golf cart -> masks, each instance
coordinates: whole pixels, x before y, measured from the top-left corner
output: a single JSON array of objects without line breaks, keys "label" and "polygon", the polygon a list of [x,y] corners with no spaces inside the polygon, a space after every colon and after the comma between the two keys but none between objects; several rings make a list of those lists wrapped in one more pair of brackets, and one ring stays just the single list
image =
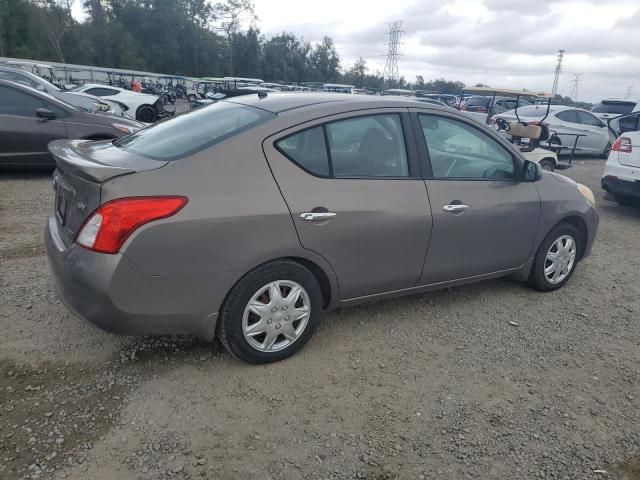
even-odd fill
[{"label": "golf cart", "polygon": [[[543,170],[551,171],[569,168],[570,165],[560,164],[553,145],[557,143],[557,136],[543,123],[549,113],[552,98],[550,94],[485,87],[464,88],[458,107],[463,112],[478,122],[497,127],[498,132],[506,136],[510,142],[517,146],[526,159],[538,163]],[[520,120],[518,113],[518,107],[525,105],[529,105],[534,102],[540,102],[544,101],[547,105],[547,112],[541,120],[534,123],[528,123]],[[480,106],[476,108],[465,108],[462,100],[467,93],[475,97],[487,98],[485,101],[477,102]],[[500,118],[493,120],[492,115],[514,109],[517,122],[509,122]],[[546,142],[546,147],[541,146],[541,142]]]}]

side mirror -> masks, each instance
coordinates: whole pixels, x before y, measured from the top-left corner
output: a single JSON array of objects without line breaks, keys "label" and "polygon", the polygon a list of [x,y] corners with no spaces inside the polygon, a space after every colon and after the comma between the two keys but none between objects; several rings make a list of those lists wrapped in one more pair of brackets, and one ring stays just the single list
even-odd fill
[{"label": "side mirror", "polygon": [[44,121],[51,120],[55,119],[56,117],[55,113],[52,111],[48,109],[44,108],[38,108],[36,111],[36,116]]},{"label": "side mirror", "polygon": [[528,160],[526,160],[524,164],[523,177],[524,182],[534,182],[540,179],[542,175],[540,167],[538,163]]}]

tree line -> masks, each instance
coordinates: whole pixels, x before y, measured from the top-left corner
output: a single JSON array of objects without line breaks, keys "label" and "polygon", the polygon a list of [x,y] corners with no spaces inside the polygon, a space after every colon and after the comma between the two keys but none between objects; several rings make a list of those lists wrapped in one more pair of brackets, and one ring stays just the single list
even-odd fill
[{"label": "tree line", "polygon": [[[306,82],[345,83],[361,88],[411,88],[443,93],[460,94],[465,85],[461,82],[442,79],[426,80],[419,74],[412,83],[402,78],[395,83],[383,82],[381,71],[372,71],[362,57],[350,65],[344,65],[337,52],[333,40],[328,36],[313,44],[290,33],[267,36],[260,32],[252,0],[223,0],[217,3],[206,0],[84,0],[83,5],[85,18],[78,22],[71,13],[72,0],[0,0],[0,57],[12,57],[114,68],[149,71],[159,73],[197,77],[214,77],[229,76],[259,78],[275,82]],[[572,105],[570,98],[558,95],[554,102]]]},{"label": "tree line", "polygon": [[[72,0],[0,0],[0,56],[24,58],[103,67],[150,71],[160,73],[198,77],[236,76],[258,78],[278,82],[304,82],[347,83],[363,88],[379,88],[384,85],[381,73],[369,69],[364,59],[360,58],[352,65],[343,65],[332,39],[328,36],[313,44],[288,32],[268,37],[260,32],[251,0],[225,0],[216,4],[205,0],[86,0],[83,4],[86,19],[78,22],[71,13]],[[458,94],[464,85],[460,82],[451,82],[441,79],[425,82],[421,76],[411,85],[403,78],[391,85],[387,83],[385,87],[407,88],[411,87]]]}]

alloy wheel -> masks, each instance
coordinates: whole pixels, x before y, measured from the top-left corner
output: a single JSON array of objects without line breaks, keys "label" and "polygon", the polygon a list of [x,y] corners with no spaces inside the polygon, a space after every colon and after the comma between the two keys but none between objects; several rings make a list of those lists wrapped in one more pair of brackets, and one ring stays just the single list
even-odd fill
[{"label": "alloy wheel", "polygon": [[242,320],[242,329],[244,337],[248,344],[255,349],[262,352],[276,352],[288,347],[296,341],[304,332],[308,324],[311,311],[310,299],[306,290],[298,283],[288,280],[278,280],[265,285],[258,290],[251,298],[245,307]]},{"label": "alloy wheel", "polygon": [[546,279],[550,284],[555,285],[561,282],[567,278],[571,272],[574,266],[577,254],[576,243],[573,237],[569,235],[562,235],[551,245],[545,257],[544,270],[544,274]]}]

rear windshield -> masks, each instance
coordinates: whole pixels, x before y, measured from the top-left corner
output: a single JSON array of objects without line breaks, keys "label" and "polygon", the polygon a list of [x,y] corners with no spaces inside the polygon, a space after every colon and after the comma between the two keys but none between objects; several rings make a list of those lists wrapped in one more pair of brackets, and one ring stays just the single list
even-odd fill
[{"label": "rear windshield", "polygon": [[114,145],[124,150],[154,159],[168,161],[175,160],[186,157],[233,136],[275,117],[273,113],[252,107],[224,101],[220,101],[213,104],[173,118],[114,141]]},{"label": "rear windshield", "polygon": [[624,114],[631,113],[636,104],[635,102],[612,102],[602,101],[594,106],[591,111],[595,113],[606,113],[623,115]]}]

